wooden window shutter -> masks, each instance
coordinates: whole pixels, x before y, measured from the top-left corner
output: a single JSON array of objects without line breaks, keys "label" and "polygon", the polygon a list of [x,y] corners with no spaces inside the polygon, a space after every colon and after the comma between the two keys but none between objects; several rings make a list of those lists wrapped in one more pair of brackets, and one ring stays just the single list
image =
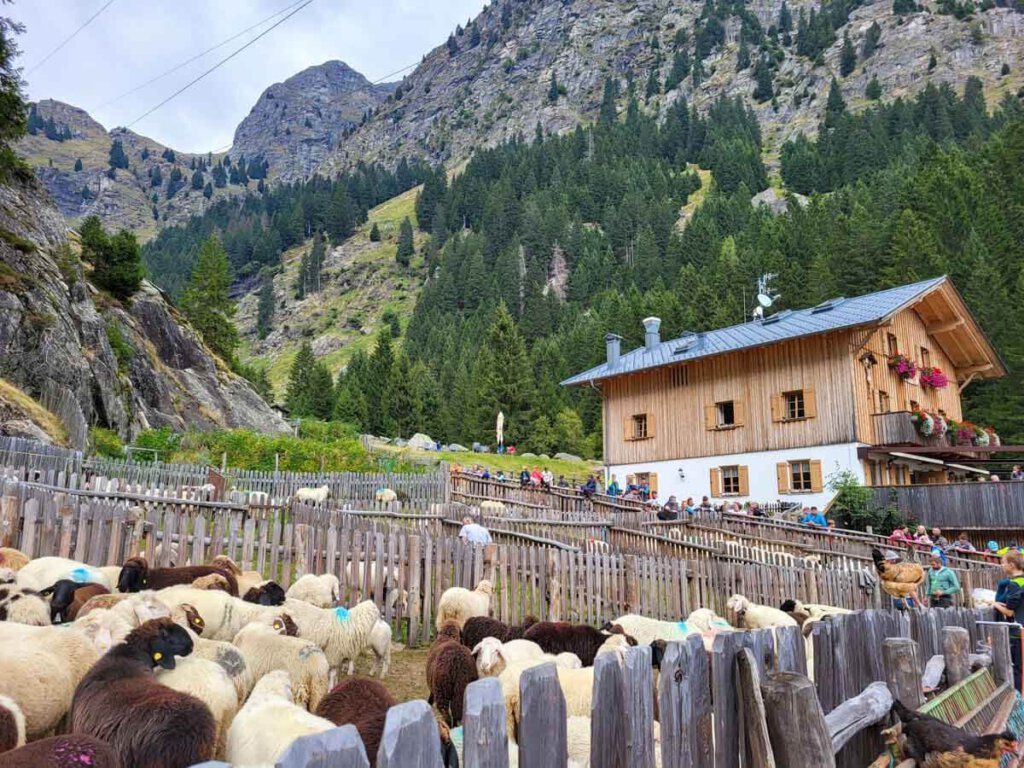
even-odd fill
[{"label": "wooden window shutter", "polygon": [[743,426],[745,423],[745,401],[735,400],[733,404],[734,410],[734,422],[736,426]]},{"label": "wooden window shutter", "polygon": [[780,422],[784,420],[784,397],[780,394],[774,394],[771,398],[771,416],[773,422]]},{"label": "wooden window shutter", "polygon": [[749,470],[747,466],[740,465],[739,468],[739,492],[741,496],[749,496]]},{"label": "wooden window shutter", "polygon": [[655,415],[651,412],[646,413],[647,427],[647,437],[651,438],[655,437],[656,433],[655,428]]},{"label": "wooden window shutter", "polygon": [[807,389],[803,390],[804,402],[805,418],[814,418],[816,415],[816,408],[815,393],[813,389]]},{"label": "wooden window shutter", "polygon": [[789,462],[781,462],[777,464],[777,472],[778,490],[780,494],[789,493],[790,491],[791,473]]},{"label": "wooden window shutter", "polygon": [[649,490],[652,492],[658,492],[658,474],[653,472],[648,474],[648,480]]},{"label": "wooden window shutter", "polygon": [[633,425],[631,416],[623,416],[623,437],[624,441],[633,441]]},{"label": "wooden window shutter", "polygon": [[823,489],[822,464],[821,460],[813,460],[810,462],[811,476],[811,490],[814,492],[821,492]]},{"label": "wooden window shutter", "polygon": [[711,468],[710,473],[711,497],[722,497],[722,473],[720,468]]},{"label": "wooden window shutter", "polygon": [[704,410],[705,422],[705,426],[707,430],[714,430],[717,426],[717,406],[713,404],[705,406]]}]

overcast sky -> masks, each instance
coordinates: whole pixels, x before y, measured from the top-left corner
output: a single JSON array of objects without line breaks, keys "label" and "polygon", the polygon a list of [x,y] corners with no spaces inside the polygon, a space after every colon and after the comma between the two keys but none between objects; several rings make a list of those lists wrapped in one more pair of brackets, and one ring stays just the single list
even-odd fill
[{"label": "overcast sky", "polygon": [[[118,96],[291,5],[297,0],[113,0],[112,4],[53,57],[33,70],[46,55],[106,4],[107,0],[17,0],[2,11],[24,24],[27,32],[18,39],[27,94],[33,100],[53,98],[84,108],[107,128],[130,124],[163,99],[286,15],[282,14],[137,93],[111,103]],[[445,41],[455,26],[478,14],[484,4],[483,0],[316,0],[186,92],[132,128],[180,151],[201,152],[225,148],[232,140],[234,130],[266,87],[306,68],[333,59],[342,60],[374,81],[420,60],[424,53]]]}]

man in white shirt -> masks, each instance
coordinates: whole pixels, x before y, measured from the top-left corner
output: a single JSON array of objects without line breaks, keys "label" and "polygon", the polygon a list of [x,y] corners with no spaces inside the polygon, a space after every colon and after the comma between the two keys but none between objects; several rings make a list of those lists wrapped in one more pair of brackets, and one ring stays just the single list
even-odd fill
[{"label": "man in white shirt", "polygon": [[483,526],[473,522],[473,519],[469,516],[463,517],[463,525],[459,533],[459,538],[466,542],[476,544],[490,544],[492,540],[488,530]]}]

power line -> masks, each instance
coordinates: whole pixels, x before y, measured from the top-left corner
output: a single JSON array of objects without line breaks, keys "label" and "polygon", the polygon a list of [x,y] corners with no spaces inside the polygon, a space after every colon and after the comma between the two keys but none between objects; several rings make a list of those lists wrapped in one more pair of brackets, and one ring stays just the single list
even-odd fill
[{"label": "power line", "polygon": [[178,71],[199,59],[246,34],[301,4],[305,0],[297,0],[290,5],[252,25],[238,33],[199,53],[143,83],[99,105],[96,109],[101,109],[115,103],[128,96],[133,94]]},{"label": "power line", "polygon": [[212,67],[204,72],[135,120],[127,126],[129,129],[171,101],[243,51],[268,34],[304,8],[311,4],[314,0],[306,0],[303,4],[289,13],[270,27],[242,46],[218,62]]},{"label": "power line", "polygon": [[84,29],[110,6],[116,0],[109,0],[104,5],[69,36],[59,44],[39,62],[27,71],[26,75],[30,74],[42,66],[69,43]]}]

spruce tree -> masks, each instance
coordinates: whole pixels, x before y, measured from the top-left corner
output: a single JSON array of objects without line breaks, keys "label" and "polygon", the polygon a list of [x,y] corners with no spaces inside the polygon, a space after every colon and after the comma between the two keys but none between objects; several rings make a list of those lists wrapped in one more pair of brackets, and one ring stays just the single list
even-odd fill
[{"label": "spruce tree", "polygon": [[415,251],[412,224],[407,216],[400,226],[398,242],[396,253],[396,261],[403,266],[408,266]]},{"label": "spruce tree", "polygon": [[213,194],[213,186],[211,182],[207,182],[203,189],[203,194],[206,199],[210,199]]},{"label": "spruce tree", "polygon": [[551,77],[550,86],[548,91],[547,98],[550,103],[557,103],[560,93],[556,73],[553,72]]},{"label": "spruce tree", "polygon": [[609,125],[616,123],[618,118],[617,106],[617,102],[619,95],[619,85],[617,79],[610,77],[605,80],[602,102],[600,108],[599,123]]},{"label": "spruce tree", "polygon": [[936,68],[937,64],[937,59],[934,51],[932,51],[929,58],[928,65],[928,71],[930,72]]},{"label": "spruce tree", "polygon": [[312,368],[307,382],[308,392],[309,416],[319,420],[326,421],[332,419],[335,403],[335,398],[333,378],[325,362],[319,360]]},{"label": "spruce tree", "polygon": [[792,31],[792,16],[786,0],[783,0],[779,13],[778,24],[778,31],[782,33],[788,33]]},{"label": "spruce tree", "polygon": [[865,97],[871,100],[877,101],[882,96],[882,88],[877,76],[872,76],[872,77],[865,89]]},{"label": "spruce tree", "polygon": [[374,222],[372,226],[369,234],[369,238],[371,242],[378,243],[381,241],[381,233],[377,222]]},{"label": "spruce tree", "polygon": [[753,94],[755,101],[762,103],[771,99],[774,94],[774,88],[771,67],[766,55],[762,56],[758,60],[754,73],[755,83],[755,87]]},{"label": "spruce tree", "polygon": [[214,186],[218,188],[224,188],[227,184],[227,175],[222,164],[218,163],[213,169],[212,173]]},{"label": "spruce tree", "polygon": [[658,67],[651,67],[651,71],[647,78],[647,85],[644,89],[644,95],[649,99],[661,93],[661,79],[658,75]]},{"label": "spruce tree", "polygon": [[841,88],[836,78],[833,77],[831,81],[827,99],[825,119],[824,120],[826,127],[833,127],[838,122],[839,116],[846,110],[846,104],[842,94]]},{"label": "spruce tree", "polygon": [[74,172],[82,172],[83,168],[82,158],[77,158],[74,165]]},{"label": "spruce tree", "polygon": [[751,64],[750,52],[745,39],[741,36],[741,41],[737,56],[737,63],[736,68],[738,72],[748,69]]},{"label": "spruce tree", "polygon": [[382,328],[377,336],[377,342],[368,363],[366,380],[363,385],[363,391],[368,410],[367,421],[367,429],[375,434],[381,435],[387,433],[391,427],[387,400],[389,383],[391,379],[395,357],[389,328]]},{"label": "spruce tree", "polygon": [[257,334],[261,340],[266,338],[271,330],[271,325],[275,310],[275,298],[273,276],[273,272],[266,268],[261,275],[261,286],[258,300],[257,323]]},{"label": "spruce tree", "polygon": [[235,305],[230,297],[231,273],[227,255],[218,237],[212,234],[201,246],[188,286],[182,295],[181,304],[182,309],[192,325],[210,349],[228,363],[233,363],[239,336],[234,324]]},{"label": "spruce tree", "polygon": [[857,59],[856,50],[849,35],[848,31],[844,32],[843,44],[840,55],[840,76],[845,77],[852,73],[856,67]]},{"label": "spruce tree", "polygon": [[290,415],[295,418],[302,418],[311,416],[313,411],[313,394],[311,388],[311,382],[317,363],[310,341],[304,341],[296,354],[291,367],[285,397],[285,403]]},{"label": "spruce tree", "polygon": [[881,37],[881,29],[876,20],[871,25],[866,32],[862,47],[861,55],[862,59],[868,59],[876,50]]},{"label": "spruce tree", "polygon": [[143,275],[141,251],[134,234],[124,230],[112,237],[105,232],[97,216],[90,216],[83,223],[80,229],[83,259],[91,262],[94,266],[92,281],[98,286],[108,291],[117,298],[123,300],[128,298],[139,288]]},{"label": "spruce tree", "polygon": [[893,5],[892,9],[894,14],[899,15],[905,15],[916,12],[918,9],[915,0],[893,0]]},{"label": "spruce tree", "polygon": [[689,56],[685,49],[680,49],[674,54],[672,66],[665,83],[665,88],[666,92],[672,91],[678,87],[689,74],[691,69],[691,64]]},{"label": "spruce tree", "polygon": [[127,169],[130,164],[124,150],[122,142],[118,139],[113,139],[108,156],[108,164],[111,169]]},{"label": "spruce tree", "polygon": [[527,436],[527,419],[532,400],[533,379],[524,341],[504,303],[499,303],[479,354],[475,373],[477,413],[476,430],[487,438],[487,442],[495,442],[495,425],[499,410],[505,414],[505,442],[514,444]]},{"label": "spruce tree", "polygon": [[192,174],[191,181],[191,186],[192,190],[197,191],[202,190],[204,186],[204,180],[203,175],[200,171],[196,171]]}]

